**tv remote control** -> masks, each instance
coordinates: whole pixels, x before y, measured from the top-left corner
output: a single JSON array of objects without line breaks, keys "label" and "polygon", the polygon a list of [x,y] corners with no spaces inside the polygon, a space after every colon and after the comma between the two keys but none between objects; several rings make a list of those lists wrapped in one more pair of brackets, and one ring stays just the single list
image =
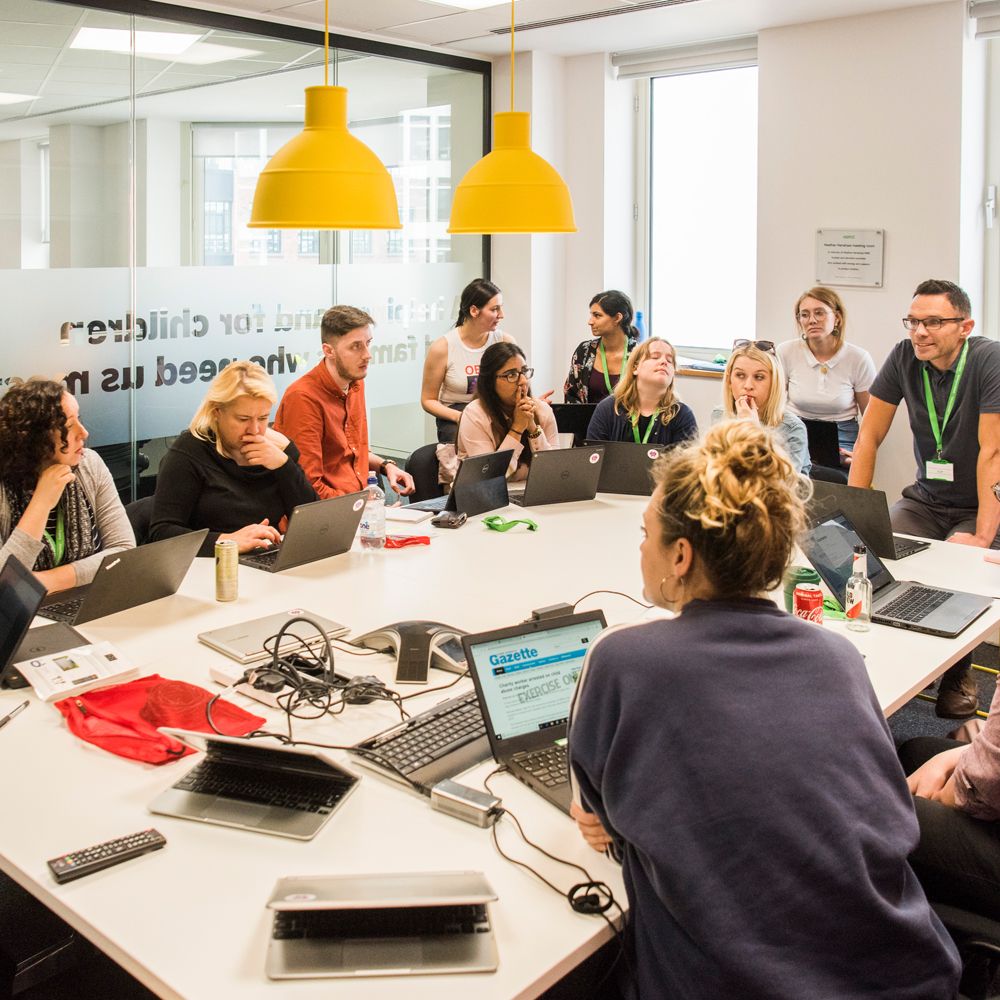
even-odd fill
[{"label": "tv remote control", "polygon": [[105,869],[127,860],[164,847],[166,843],[165,837],[153,828],[119,838],[49,860],[47,863],[57,883],[65,883]]}]

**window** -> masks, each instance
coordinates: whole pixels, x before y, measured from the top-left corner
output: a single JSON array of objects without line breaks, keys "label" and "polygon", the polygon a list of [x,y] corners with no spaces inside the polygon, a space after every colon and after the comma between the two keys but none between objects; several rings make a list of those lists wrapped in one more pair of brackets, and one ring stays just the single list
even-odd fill
[{"label": "window", "polygon": [[408,137],[409,141],[409,160],[414,161],[425,161],[430,159],[431,123],[430,115],[411,115],[409,119]]},{"label": "window", "polygon": [[373,252],[372,247],[372,231],[364,230],[366,231],[352,231],[351,236],[351,251],[352,257],[367,256],[371,256]]},{"label": "window", "polygon": [[267,235],[267,253],[272,256],[280,256],[282,253],[282,230],[268,230]]},{"label": "window", "polygon": [[394,257],[398,257],[402,255],[403,249],[403,234],[399,231],[389,231],[387,235],[386,252],[387,256]]},{"label": "window", "polygon": [[227,255],[232,253],[232,203],[228,201],[206,201],[204,205],[204,251],[206,258],[221,255]]},{"label": "window", "polygon": [[425,177],[419,177],[411,180],[408,187],[408,222],[425,222],[430,219],[428,203],[430,194],[430,179]]},{"label": "window", "polygon": [[444,178],[440,177],[436,179],[436,212],[435,217],[438,222],[448,222],[450,218],[452,193],[451,181],[450,178]]},{"label": "window", "polygon": [[443,115],[438,118],[437,139],[437,156],[438,160],[450,160],[451,156],[450,127],[450,116]]},{"label": "window", "polygon": [[299,256],[317,256],[319,252],[319,230],[299,230],[298,251]]},{"label": "window", "polygon": [[[649,253],[649,333],[667,335],[679,346],[714,350],[728,348],[736,337],[755,337],[756,287],[757,78],[756,66],[653,78],[651,85]],[[716,308],[706,309],[708,304],[724,302],[724,315]]]}]

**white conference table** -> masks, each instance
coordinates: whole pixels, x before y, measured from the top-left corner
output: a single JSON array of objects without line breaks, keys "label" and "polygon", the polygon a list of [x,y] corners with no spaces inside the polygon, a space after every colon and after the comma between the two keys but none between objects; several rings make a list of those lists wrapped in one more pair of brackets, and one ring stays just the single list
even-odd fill
[{"label": "white conference table", "polygon": [[[601,918],[580,915],[530,874],[503,861],[490,842],[490,833],[431,810],[428,800],[368,771],[347,755],[335,752],[363,781],[314,840],[305,843],[148,814],[146,805],[192,762],[154,767],[119,758],[74,738],[55,709],[35,701],[32,705],[0,732],[1,868],[158,995],[167,998],[272,1000],[276,997],[528,998],[539,995],[607,941],[611,933]],[[79,627],[89,639],[111,641],[145,673],[189,681],[215,691],[208,669],[220,656],[195,640],[200,631],[296,607],[340,620],[356,635],[397,620],[429,618],[474,631],[514,624],[542,606],[575,601],[591,589],[610,589],[641,597],[638,551],[642,498],[601,496],[595,502],[501,512],[508,518],[531,517],[541,530],[488,531],[477,517],[457,532],[409,525],[403,533],[431,535],[431,545],[345,555],[276,575],[240,568],[240,599],[227,605],[214,602],[213,561],[197,559],[177,596]],[[269,982],[262,971],[271,921],[265,903],[277,878],[285,875],[456,870],[483,870],[500,896],[492,911],[500,957],[499,970],[487,975]],[[825,625],[849,635],[864,653],[876,692],[887,715],[998,627],[1000,600],[957,640],[943,640],[879,626],[859,636],[838,622]],[[583,864],[625,901],[619,868],[585,846],[568,818],[509,776],[500,775],[490,784],[522,822],[529,837],[560,857]],[[50,878],[45,859],[151,826],[167,836],[167,848],[60,887]],[[983,562],[983,551],[941,543],[893,568],[910,578],[992,594],[1000,585],[1000,568]],[[378,704],[349,707],[337,718],[295,723],[295,735],[312,741],[350,744],[399,720],[395,707]],[[580,880],[577,873],[527,849],[504,819],[497,828],[504,847],[565,889]],[[579,610],[603,607],[609,623],[635,620],[647,612],[622,597],[602,595],[584,600]],[[376,673],[391,683],[394,668],[388,657],[335,654],[342,673]],[[464,678],[454,688],[409,700],[411,713],[467,688]],[[235,694],[231,700],[278,723],[280,714]],[[25,693],[0,692],[0,714],[10,710]],[[462,779],[476,787],[492,767],[484,763]],[[453,676],[432,671],[430,684],[447,682]]]}]

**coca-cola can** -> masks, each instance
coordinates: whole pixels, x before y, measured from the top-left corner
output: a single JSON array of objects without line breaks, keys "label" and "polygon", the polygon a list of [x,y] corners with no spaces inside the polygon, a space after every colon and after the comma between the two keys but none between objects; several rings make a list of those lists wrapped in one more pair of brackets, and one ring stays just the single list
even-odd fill
[{"label": "coca-cola can", "polygon": [[793,614],[798,617],[821,624],[823,620],[823,595],[820,587],[814,584],[803,583],[796,586],[793,593]]}]

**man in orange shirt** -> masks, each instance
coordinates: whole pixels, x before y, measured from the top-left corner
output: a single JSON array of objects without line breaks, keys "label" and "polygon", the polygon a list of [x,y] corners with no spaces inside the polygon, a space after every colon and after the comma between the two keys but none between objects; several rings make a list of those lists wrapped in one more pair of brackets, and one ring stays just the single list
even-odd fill
[{"label": "man in orange shirt", "polygon": [[327,310],[321,322],[323,360],[313,369],[289,386],[282,399],[275,418],[275,427],[294,441],[300,452],[299,462],[320,499],[365,490],[370,471],[381,474],[396,493],[407,496],[414,488],[412,477],[398,468],[392,459],[385,460],[369,451],[364,382],[372,356],[370,350],[374,320],[363,310],[349,306],[334,306]]}]

